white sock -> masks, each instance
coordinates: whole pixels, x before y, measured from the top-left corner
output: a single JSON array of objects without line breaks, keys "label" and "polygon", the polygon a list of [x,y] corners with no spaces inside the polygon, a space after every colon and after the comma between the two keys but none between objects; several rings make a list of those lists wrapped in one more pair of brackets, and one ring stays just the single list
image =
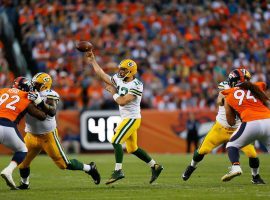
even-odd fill
[{"label": "white sock", "polygon": [[17,163],[15,161],[11,161],[10,163],[6,168],[6,169],[11,171],[12,173],[13,171],[17,166]]},{"label": "white sock", "polygon": [[121,170],[122,168],[122,163],[117,163],[116,162],[115,167],[116,172],[117,170]]},{"label": "white sock", "polygon": [[25,184],[29,185],[29,176],[26,178],[21,178],[21,182]]},{"label": "white sock", "polygon": [[91,166],[86,164],[83,164],[83,171],[87,172],[91,170]]},{"label": "white sock", "polygon": [[198,163],[199,162],[197,162],[192,159],[190,166],[191,164],[191,166],[196,168],[196,167]]},{"label": "white sock", "polygon": [[259,168],[251,168],[251,172],[253,176],[257,176],[255,175],[259,174]]},{"label": "white sock", "polygon": [[152,159],[149,163],[147,163],[150,167],[154,167],[155,163],[156,164],[155,160]]}]

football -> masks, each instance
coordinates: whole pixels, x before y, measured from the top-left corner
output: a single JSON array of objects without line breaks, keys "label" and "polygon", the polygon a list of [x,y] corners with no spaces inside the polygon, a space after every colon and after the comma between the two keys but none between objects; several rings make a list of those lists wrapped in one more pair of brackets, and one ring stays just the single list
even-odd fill
[{"label": "football", "polygon": [[81,41],[77,42],[75,46],[77,49],[78,50],[81,52],[87,52],[92,50],[93,48],[93,46],[90,42],[86,41]]}]

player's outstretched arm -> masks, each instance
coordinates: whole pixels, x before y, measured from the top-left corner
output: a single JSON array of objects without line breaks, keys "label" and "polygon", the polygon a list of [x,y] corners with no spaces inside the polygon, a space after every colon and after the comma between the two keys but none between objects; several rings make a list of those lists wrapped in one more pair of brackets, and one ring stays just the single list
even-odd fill
[{"label": "player's outstretched arm", "polygon": [[110,85],[112,85],[111,78],[108,74],[106,74],[96,61],[94,54],[91,50],[90,52],[86,52],[86,55],[85,53],[88,63],[91,64],[93,66],[94,70],[99,77],[106,83]]},{"label": "player's outstretched arm", "polygon": [[44,121],[46,118],[46,113],[45,113],[36,107],[34,103],[32,102],[28,105],[27,110],[27,112],[32,116],[42,121]]}]

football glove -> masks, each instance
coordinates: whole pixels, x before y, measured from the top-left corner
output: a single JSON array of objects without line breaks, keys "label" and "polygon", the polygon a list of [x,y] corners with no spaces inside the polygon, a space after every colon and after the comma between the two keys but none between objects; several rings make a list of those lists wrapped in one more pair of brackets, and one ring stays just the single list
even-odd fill
[{"label": "football glove", "polygon": [[40,92],[29,92],[28,95],[28,99],[34,102],[35,105],[37,105],[41,103],[42,101],[42,99],[39,93]]}]

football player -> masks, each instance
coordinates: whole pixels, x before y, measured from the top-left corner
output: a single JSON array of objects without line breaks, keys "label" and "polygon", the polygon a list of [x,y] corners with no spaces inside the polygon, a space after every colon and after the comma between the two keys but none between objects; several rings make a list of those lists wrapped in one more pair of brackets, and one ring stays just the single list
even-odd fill
[{"label": "football player", "polygon": [[257,140],[263,143],[267,148],[268,152],[270,152],[270,120],[269,99],[264,92],[266,88],[266,84],[263,82],[257,82],[253,84],[249,80],[245,78],[249,72],[244,69],[236,69],[230,73],[228,78],[231,89],[222,92],[225,97],[225,102],[224,106],[225,108],[227,121],[230,126],[234,126],[236,122],[235,119],[237,114],[240,118],[242,122],[239,127],[232,135],[226,147],[227,149],[229,158],[232,164],[229,172],[222,177],[222,181],[229,181],[233,178],[242,174],[242,170],[240,166],[239,159],[239,149]]},{"label": "football player", "polygon": [[41,120],[45,120],[46,114],[38,109],[28,98],[28,92],[30,89],[30,82],[27,78],[23,77],[19,77],[14,80],[12,88],[4,88],[0,90],[0,143],[11,149],[15,152],[10,163],[6,168],[1,171],[1,175],[5,180],[8,186],[12,189],[17,189],[12,177],[12,174],[14,170],[24,159],[27,153],[27,148],[21,135],[18,129],[17,130],[17,125],[22,118],[26,112],[30,115]]},{"label": "football player", "polygon": [[[235,125],[231,126],[228,123],[226,117],[224,105],[224,95],[220,92],[230,87],[227,81],[225,81],[220,83],[218,87],[220,91],[218,96],[217,103],[219,107],[218,112],[215,123],[211,129],[205,137],[202,143],[198,149],[194,151],[193,159],[182,175],[182,179],[185,181],[189,179],[191,175],[197,167],[198,163],[202,161],[205,155],[209,153],[215,148],[222,144],[227,143],[233,133],[241,123],[240,119],[237,116]],[[251,169],[252,177],[251,183],[255,184],[265,184],[263,180],[259,174],[259,160],[257,156],[256,151],[253,145],[250,144],[240,149],[246,154],[249,159],[249,164]],[[245,79],[249,80],[250,76],[246,75]]]},{"label": "football player", "polygon": [[129,59],[122,60],[119,65],[119,69],[118,73],[111,77],[103,71],[96,61],[95,57],[92,51],[86,53],[87,61],[93,66],[94,70],[99,77],[107,84],[106,89],[112,94],[115,101],[119,106],[120,114],[122,120],[117,127],[114,135],[111,142],[114,148],[115,156],[115,168],[110,178],[105,184],[110,184],[116,181],[125,177],[122,168],[123,157],[123,153],[122,144],[126,142],[126,148],[127,152],[133,154],[146,163],[151,167],[152,175],[150,180],[150,184],[156,180],[160,174],[163,169],[163,166],[159,164],[149,156],[147,152],[146,152],[137,145],[137,132],[140,126],[141,121],[140,104],[142,96],[143,88],[143,83],[136,78],[135,77],[137,70],[137,64],[133,60]]},{"label": "football player", "polygon": [[32,85],[33,89],[38,92],[30,92],[31,99],[37,104],[39,104],[41,109],[49,110],[48,114],[49,113],[44,121],[33,119],[33,117],[29,115],[26,115],[26,123],[25,130],[26,134],[24,138],[28,151],[27,155],[25,159],[19,166],[21,178],[21,183],[18,189],[29,189],[29,185],[30,165],[33,159],[43,150],[46,152],[60,169],[77,170],[81,170],[92,176],[95,184],[100,184],[100,175],[94,162],[91,162],[89,165],[81,163],[81,162],[75,159],[68,159],[62,147],[59,139],[58,134],[55,116],[58,102],[60,97],[56,92],[50,89],[52,84],[52,79],[48,74],[44,73],[38,73],[33,77],[32,81]]}]

